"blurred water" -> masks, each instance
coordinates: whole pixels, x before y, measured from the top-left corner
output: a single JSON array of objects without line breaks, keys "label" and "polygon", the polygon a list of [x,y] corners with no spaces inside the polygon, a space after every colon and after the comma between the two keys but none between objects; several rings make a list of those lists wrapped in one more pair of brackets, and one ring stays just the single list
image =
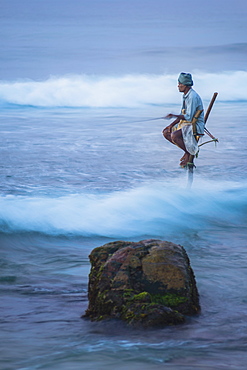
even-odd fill
[{"label": "blurred water", "polygon": [[124,0],[90,0],[71,0],[68,7],[67,0],[22,0],[9,0],[8,2],[1,0],[1,36],[0,40],[1,58],[0,79],[14,80],[22,78],[45,79],[52,75],[59,76],[67,74],[118,75],[133,73],[149,73],[153,74],[174,73],[178,74],[180,70],[220,72],[230,70],[246,70],[246,21],[247,13],[245,1],[241,0],[237,2],[220,0],[209,0],[198,3],[192,0],[185,6],[182,0],[171,2],[160,0]]},{"label": "blurred water", "polygon": [[[165,142],[161,134],[165,121],[139,122],[138,117],[161,115],[165,107],[123,109],[117,112],[111,109],[94,111],[68,108],[61,109],[16,108],[4,109],[1,142],[1,184],[0,211],[1,245],[0,257],[1,269],[0,289],[1,295],[1,366],[5,369],[74,368],[145,368],[221,369],[242,368],[246,360],[246,223],[246,187],[245,134],[240,133],[244,107],[243,103],[220,104],[214,109],[208,126],[220,140],[216,148],[212,143],[203,146],[196,164],[192,189],[187,188],[187,172],[178,167],[180,150]],[[138,240],[150,237],[173,241],[184,246],[188,252],[197,281],[202,308],[201,316],[190,318],[184,326],[145,332],[128,329],[119,323],[91,323],[80,318],[87,306],[87,285],[90,266],[87,256],[93,248],[112,240]]]},{"label": "blurred water", "polygon": [[[0,369],[128,369],[242,369],[246,367],[246,198],[246,133],[244,129],[246,114],[246,2],[223,1],[191,2],[155,0],[100,1],[30,0],[0,1],[1,38],[0,83],[1,128],[0,143],[0,343]],[[185,325],[145,331],[127,328],[119,322],[92,323],[81,318],[87,306],[87,286],[90,267],[88,257],[92,249],[112,240],[126,240],[137,241],[145,238],[158,238],[181,244],[186,248],[196,277],[202,309],[200,316],[189,318]],[[201,147],[191,189],[187,187],[188,173],[179,167],[180,150],[163,139],[161,132],[168,122],[161,120],[146,121],[180,111],[181,97],[177,90],[177,76],[180,71],[192,71],[196,88],[202,97],[206,109],[214,91],[220,92],[206,127],[220,140],[216,147],[211,143]]]}]

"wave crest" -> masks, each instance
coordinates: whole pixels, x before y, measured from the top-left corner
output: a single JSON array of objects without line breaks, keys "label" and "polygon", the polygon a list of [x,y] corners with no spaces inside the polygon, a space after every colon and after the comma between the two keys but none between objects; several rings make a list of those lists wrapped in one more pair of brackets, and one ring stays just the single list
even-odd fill
[{"label": "wave crest", "polygon": [[[128,75],[119,77],[95,76],[82,75],[58,77],[51,77],[44,81],[34,81],[30,80],[10,82],[0,82],[0,102],[4,103],[42,107],[132,107],[136,107],[147,104],[155,104],[159,105],[175,103],[180,104],[181,97],[179,95],[176,87],[177,83],[177,75],[168,74],[170,75]],[[200,94],[204,100],[209,100],[215,90],[219,93],[219,101],[243,101],[247,100],[247,92],[245,87],[247,83],[247,72],[243,71],[234,71],[236,72],[208,73],[197,72],[193,74],[195,88]]]},{"label": "wave crest", "polygon": [[246,184],[239,185],[231,184],[209,184],[200,184],[200,189],[193,189],[194,192],[167,184],[155,184],[126,191],[107,194],[81,194],[65,196],[58,198],[33,198],[17,196],[0,197],[0,232],[37,232],[54,235],[73,235],[115,237],[136,237],[142,235],[148,235],[154,237],[162,237],[176,234],[179,229],[182,234],[190,230],[197,231],[211,229],[215,227],[226,228],[246,225]]}]

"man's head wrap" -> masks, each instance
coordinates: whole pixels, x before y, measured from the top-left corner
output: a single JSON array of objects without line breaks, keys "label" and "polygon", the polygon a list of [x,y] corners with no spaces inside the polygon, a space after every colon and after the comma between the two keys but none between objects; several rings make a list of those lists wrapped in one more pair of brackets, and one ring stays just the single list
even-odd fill
[{"label": "man's head wrap", "polygon": [[186,86],[193,86],[193,82],[192,77],[190,73],[182,73],[184,72],[180,73],[179,77],[178,78],[178,82]]}]

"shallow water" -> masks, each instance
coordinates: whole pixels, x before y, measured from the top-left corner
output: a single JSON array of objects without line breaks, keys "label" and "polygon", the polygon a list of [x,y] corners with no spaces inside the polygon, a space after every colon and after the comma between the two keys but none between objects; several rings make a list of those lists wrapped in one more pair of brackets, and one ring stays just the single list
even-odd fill
[{"label": "shallow water", "polygon": [[155,330],[137,330],[129,329],[117,322],[93,323],[80,318],[87,306],[87,275],[89,271],[88,254],[93,246],[102,245],[106,240],[95,240],[85,238],[47,237],[35,235],[6,235],[1,237],[1,262],[3,273],[1,280],[2,311],[1,320],[1,359],[3,368],[71,368],[78,369],[82,366],[89,369],[97,367],[103,368],[146,368],[159,368],[166,365],[170,368],[224,369],[231,368],[243,368],[246,360],[246,306],[247,302],[245,277],[246,273],[246,232],[238,229],[229,230],[221,227],[217,232],[213,231],[199,235],[191,234],[183,238],[196,276],[200,297],[202,312],[199,316],[190,318],[185,325]]},{"label": "shallow water", "polygon": [[[246,7],[244,2],[207,1],[199,6],[192,1],[185,10],[182,2],[170,3],[158,0],[132,1],[70,1],[70,8],[65,1],[1,1],[1,27],[3,35],[0,39],[2,58],[0,62],[0,104],[1,108],[0,163],[0,367],[5,370],[64,369],[206,369],[242,369],[246,367],[247,354],[246,315],[247,309],[246,280],[247,195],[246,186],[246,133],[244,129],[246,113]],[[200,315],[188,318],[186,324],[153,330],[130,329],[118,322],[91,323],[81,317],[87,307],[87,286],[90,267],[88,256],[93,248],[114,240],[138,241],[147,238],[164,239],[183,245],[188,253],[197,282],[202,310]],[[179,168],[180,150],[164,141],[161,132],[168,122],[158,118],[170,112],[178,113],[182,99],[177,90],[177,75],[182,70],[192,71],[196,89],[201,95],[206,109],[215,90],[219,94],[207,124],[208,129],[220,140],[216,147],[213,143],[202,146],[196,164],[192,187],[188,187],[188,172]]]},{"label": "shallow water", "polygon": [[[140,124],[133,122],[138,114],[136,109],[127,126],[116,125],[112,131],[114,121],[127,119],[128,110],[122,110],[120,118],[106,114],[100,121],[89,112],[81,119],[81,111],[64,110],[63,121],[59,111],[15,109],[8,116],[2,138],[3,143],[8,143],[8,150],[2,145],[2,156],[4,163],[1,168],[2,187],[1,206],[1,333],[1,360],[3,369],[74,368],[151,368],[216,369],[243,368],[246,358],[246,200],[245,161],[240,159],[246,149],[237,135],[232,138],[233,127],[229,125],[223,138],[222,126],[229,112],[220,120],[218,107],[214,112],[217,125],[214,132],[220,139],[219,145],[209,144],[204,146],[196,162],[192,187],[187,189],[187,172],[178,168],[179,150],[164,143],[161,133],[163,121],[151,126],[148,121],[142,123],[143,132],[136,141]],[[87,287],[89,268],[88,255],[92,249],[112,240],[140,240],[145,238],[155,238],[173,241],[185,246],[194,270],[200,295],[202,313],[196,317],[189,318],[185,325],[149,331],[132,330],[119,323],[92,323],[81,318],[87,306]],[[242,115],[242,103],[237,103],[235,107],[234,121],[240,122]],[[95,140],[94,130],[84,123],[90,121],[97,125],[101,133]],[[242,144],[238,165],[231,153],[238,153]],[[52,126],[51,133],[47,139],[47,126]],[[67,132],[68,122],[74,129]]]}]

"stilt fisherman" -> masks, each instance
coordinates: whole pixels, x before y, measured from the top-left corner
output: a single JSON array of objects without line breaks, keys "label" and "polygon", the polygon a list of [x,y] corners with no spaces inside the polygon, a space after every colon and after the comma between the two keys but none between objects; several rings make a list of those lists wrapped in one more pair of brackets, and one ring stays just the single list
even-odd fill
[{"label": "stilt fisherman", "polygon": [[204,117],[202,100],[195,90],[192,89],[193,83],[192,77],[190,73],[180,73],[178,80],[178,89],[183,95],[183,103],[180,115],[170,113],[164,118],[169,119],[175,118],[175,120],[163,130],[164,137],[172,143],[176,145],[184,151],[184,155],[180,160],[180,166],[185,167],[189,161],[190,155],[195,155],[198,151],[198,141],[200,137],[204,135]]}]

